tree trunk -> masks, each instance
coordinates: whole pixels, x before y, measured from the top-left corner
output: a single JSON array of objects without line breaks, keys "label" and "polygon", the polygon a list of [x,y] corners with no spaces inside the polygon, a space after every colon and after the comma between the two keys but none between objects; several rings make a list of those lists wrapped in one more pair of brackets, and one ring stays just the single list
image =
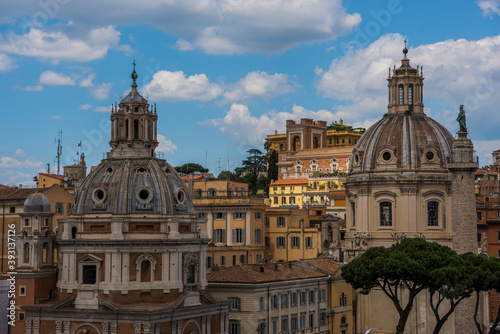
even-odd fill
[{"label": "tree trunk", "polygon": [[[404,334],[405,326],[410,312],[408,311],[404,311],[403,314],[400,314],[400,318],[397,325],[396,330],[396,334]],[[411,309],[410,310],[411,312]]]}]

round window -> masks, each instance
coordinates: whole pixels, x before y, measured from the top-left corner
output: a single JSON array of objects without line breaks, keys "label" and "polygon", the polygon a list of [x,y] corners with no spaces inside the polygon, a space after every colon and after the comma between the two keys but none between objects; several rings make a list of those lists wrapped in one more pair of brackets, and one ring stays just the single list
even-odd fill
[{"label": "round window", "polygon": [[428,160],[433,160],[434,158],[434,153],[432,151],[428,151],[426,154],[427,161]]},{"label": "round window", "polygon": [[144,174],[146,171],[146,169],[142,167],[138,169],[138,171],[140,174]]},{"label": "round window", "polygon": [[140,199],[145,200],[149,197],[150,194],[148,190],[144,189],[143,189],[139,191],[139,195],[138,193]]},{"label": "round window", "polygon": [[149,189],[144,187],[139,189],[136,192],[136,199],[141,203],[148,203],[152,200],[153,196],[152,191]]},{"label": "round window", "polygon": [[101,188],[96,188],[98,189],[95,189],[92,195],[92,199],[97,203],[103,203],[106,198],[106,194],[105,190]]},{"label": "round window", "polygon": [[113,170],[112,168],[108,168],[107,171],[108,174],[110,174],[114,171]]},{"label": "round window", "polygon": [[384,152],[382,156],[383,160],[387,161],[391,160],[391,156],[392,156],[390,152]]}]

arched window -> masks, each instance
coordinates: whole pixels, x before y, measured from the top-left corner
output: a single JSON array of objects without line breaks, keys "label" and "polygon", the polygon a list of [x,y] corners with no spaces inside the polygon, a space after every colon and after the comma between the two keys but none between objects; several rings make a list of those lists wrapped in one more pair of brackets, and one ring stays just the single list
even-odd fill
[{"label": "arched window", "polygon": [[72,237],[72,239],[75,239],[76,237],[77,231],[77,227],[72,227],[71,233]]},{"label": "arched window", "polygon": [[333,230],[332,225],[328,225],[328,242],[331,243],[333,242]]},{"label": "arched window", "polygon": [[410,111],[414,110],[413,109],[413,84],[410,84],[408,90],[408,98]]},{"label": "arched window", "polygon": [[29,243],[25,243],[23,249],[24,256],[23,257],[23,263],[29,263],[30,259],[30,247]]},{"label": "arched window", "polygon": [[380,203],[380,226],[392,226],[392,203],[390,202],[385,201]]},{"label": "arched window", "polygon": [[404,103],[404,88],[403,84],[400,84],[399,87],[399,105],[403,105]]},{"label": "arched window", "polygon": [[47,243],[43,243],[42,248],[42,263],[46,263],[47,261]]},{"label": "arched window", "polygon": [[313,148],[319,148],[319,141],[317,137],[314,137],[313,140]]},{"label": "arched window", "polygon": [[341,324],[346,324],[347,322],[346,317],[344,316],[342,316],[341,320]]},{"label": "arched window", "polygon": [[428,226],[438,226],[439,224],[438,216],[439,212],[438,210],[439,208],[439,203],[435,201],[431,201],[427,202],[427,214]]},{"label": "arched window", "polygon": [[136,262],[136,273],[137,281],[141,282],[152,282],[154,281],[156,265],[157,263],[155,258],[150,254],[143,254],[137,258]]},{"label": "arched window", "polygon": [[191,264],[187,266],[186,271],[186,282],[187,284],[191,284],[195,283],[195,273],[196,275],[195,268],[195,264]]},{"label": "arched window", "polygon": [[285,149],[285,145],[284,144],[280,144],[280,151],[284,151]]},{"label": "arched window", "polygon": [[147,260],[143,260],[141,263],[141,269],[140,267],[141,274],[140,281],[143,282],[151,282],[151,262]]},{"label": "arched window", "polygon": [[137,120],[134,120],[134,125],[133,123],[134,129],[133,128],[134,133],[134,137],[132,138],[137,139],[139,139],[139,120],[135,119]]},{"label": "arched window", "polygon": [[129,120],[127,119],[125,123],[125,138],[128,139],[129,135]]}]

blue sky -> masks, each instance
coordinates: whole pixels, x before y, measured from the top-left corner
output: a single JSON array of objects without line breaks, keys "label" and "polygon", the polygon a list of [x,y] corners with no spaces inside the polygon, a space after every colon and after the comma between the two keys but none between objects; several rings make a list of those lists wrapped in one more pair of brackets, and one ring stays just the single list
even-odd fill
[{"label": "blue sky", "polygon": [[0,134],[0,184],[29,185],[33,177],[49,163],[54,173],[56,149],[54,139],[61,129],[63,133],[62,165],[74,163],[80,140],[89,166],[98,164],[109,149],[109,106],[130,90],[132,61],[136,59],[139,91],[157,105],[160,144],[157,150],[174,166],[189,162],[205,165],[214,173],[238,167],[249,148],[262,148],[264,137],[275,130],[284,131],[285,120],[305,117],[330,121],[342,119],[347,123],[367,127],[387,112],[387,68],[400,64],[404,37],[408,39],[409,57],[413,65],[424,66],[424,101],[427,114],[441,122],[453,133],[457,131],[456,114],[461,103],[465,105],[470,135],[474,142],[482,165],[491,163],[491,151],[500,148],[500,116],[500,0],[461,1],[393,0],[348,1],[326,0],[153,0],[146,3],[128,0],[86,1],[67,0],[15,1],[0,0],[0,87],[2,91],[2,124]]}]

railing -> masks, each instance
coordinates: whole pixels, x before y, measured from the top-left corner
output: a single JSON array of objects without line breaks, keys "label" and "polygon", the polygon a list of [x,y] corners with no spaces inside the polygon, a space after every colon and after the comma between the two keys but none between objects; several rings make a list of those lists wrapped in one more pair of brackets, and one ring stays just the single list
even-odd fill
[{"label": "railing", "polygon": [[450,155],[446,157],[447,163],[474,163],[479,164],[479,159],[477,155],[475,150],[471,151],[452,151]]}]

